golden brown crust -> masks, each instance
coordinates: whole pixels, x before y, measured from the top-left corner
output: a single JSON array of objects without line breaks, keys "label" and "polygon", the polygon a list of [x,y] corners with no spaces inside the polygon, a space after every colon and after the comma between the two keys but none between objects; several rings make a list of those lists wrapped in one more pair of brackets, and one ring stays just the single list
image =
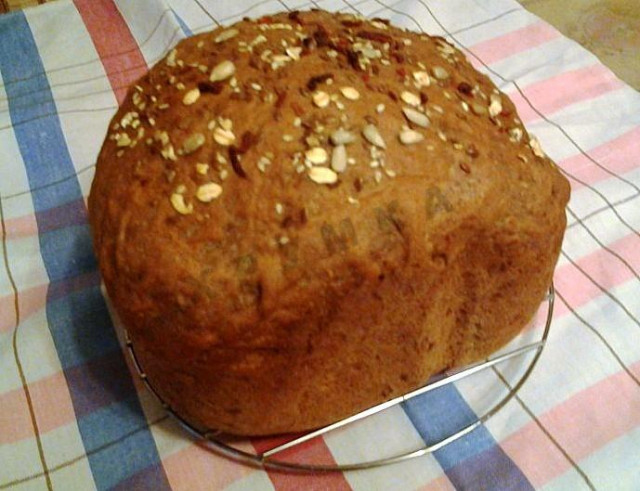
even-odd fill
[{"label": "golden brown crust", "polygon": [[513,104],[444,40],[399,30],[383,22],[313,11],[249,20],[185,40],[133,87],[115,117],[100,155],[88,204],[95,247],[109,295],[127,327],[140,360],[152,384],[170,405],[192,422],[238,434],[271,434],[320,426],[415,387],[439,370],[485,357],[511,339],[533,315],[549,285],[563,235],[569,185],[518,121]]}]

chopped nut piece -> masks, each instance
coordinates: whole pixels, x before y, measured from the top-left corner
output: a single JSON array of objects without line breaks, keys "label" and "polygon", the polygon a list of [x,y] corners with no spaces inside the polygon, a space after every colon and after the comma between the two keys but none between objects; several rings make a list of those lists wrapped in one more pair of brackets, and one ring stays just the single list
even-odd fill
[{"label": "chopped nut piece", "polygon": [[472,112],[477,115],[480,116],[486,115],[488,112],[487,108],[481,104],[477,103],[473,103],[471,106]]},{"label": "chopped nut piece", "polygon": [[194,133],[187,138],[183,143],[183,152],[186,154],[190,154],[194,152],[200,148],[205,142],[205,138],[204,134],[200,133]]},{"label": "chopped nut piece", "polygon": [[424,140],[424,136],[420,133],[416,131],[409,129],[405,129],[399,133],[399,139],[403,144],[408,145],[417,143]]},{"label": "chopped nut piece", "polygon": [[363,135],[368,142],[378,147],[382,148],[386,148],[385,142],[376,126],[372,124],[369,124],[364,127],[362,131]]},{"label": "chopped nut piece", "polygon": [[201,94],[199,88],[195,88],[190,90],[184,95],[183,100],[183,104],[186,105],[190,105],[194,103],[199,99]]},{"label": "chopped nut piece", "polygon": [[276,214],[281,215],[283,214],[284,210],[284,206],[280,203],[279,202],[275,204],[275,208]]},{"label": "chopped nut piece", "polygon": [[533,152],[535,156],[542,158],[546,157],[546,155],[542,149],[542,147],[539,141],[536,137],[532,135],[530,138],[529,145]]},{"label": "chopped nut piece", "polygon": [[220,43],[233,38],[237,36],[240,32],[238,30],[234,28],[230,28],[220,33],[214,40],[215,43]]},{"label": "chopped nut piece", "polygon": [[401,95],[401,99],[407,104],[411,106],[419,106],[421,101],[419,96],[411,92],[407,91],[403,91]]},{"label": "chopped nut piece", "polygon": [[359,200],[350,196],[348,196],[347,199],[348,202],[353,205],[359,205]]},{"label": "chopped nut piece", "polygon": [[177,49],[172,49],[169,53],[166,59],[166,64],[171,67],[175,67],[176,63]]},{"label": "chopped nut piece", "polygon": [[317,107],[323,108],[329,105],[330,101],[330,97],[326,92],[322,91],[318,91],[313,94],[312,98],[314,103]]},{"label": "chopped nut piece", "polygon": [[292,142],[294,139],[293,135],[285,134],[282,137],[283,141],[288,142]]},{"label": "chopped nut piece", "polygon": [[522,129],[518,127],[514,127],[509,130],[510,140],[511,141],[515,143],[520,142],[523,136],[523,131]]},{"label": "chopped nut piece", "polygon": [[352,143],[356,140],[356,135],[349,131],[342,129],[338,129],[333,132],[330,136],[331,142],[335,145],[344,145]]},{"label": "chopped nut piece", "polygon": [[402,109],[402,111],[406,118],[411,122],[421,127],[426,128],[430,126],[430,121],[428,117],[424,114],[412,108],[406,107]]},{"label": "chopped nut piece", "polygon": [[209,167],[209,165],[205,163],[196,163],[196,172],[201,175],[206,175],[208,171]]},{"label": "chopped nut piece", "polygon": [[218,122],[223,129],[229,131],[231,131],[233,127],[233,122],[231,119],[227,118],[219,117]]},{"label": "chopped nut piece", "polygon": [[501,113],[503,109],[502,102],[500,96],[493,94],[490,97],[489,114],[491,117],[495,117]]},{"label": "chopped nut piece", "polygon": [[315,147],[306,151],[305,154],[306,159],[310,161],[313,165],[318,165],[326,163],[328,159],[328,155],[325,149],[321,147]]},{"label": "chopped nut piece", "polygon": [[338,174],[331,169],[324,167],[313,167],[308,170],[308,175],[311,180],[319,184],[332,184],[338,181]]},{"label": "chopped nut piece", "polygon": [[227,79],[234,75],[236,68],[233,62],[225,60],[214,67],[212,71],[209,79],[211,82],[222,81]]},{"label": "chopped nut piece", "polygon": [[117,147],[126,147],[131,145],[132,141],[127,133],[121,133],[116,135],[116,143]]},{"label": "chopped nut piece", "polygon": [[161,150],[161,156],[166,159],[172,161],[176,161],[177,159],[174,148],[172,144],[169,144],[164,146]]},{"label": "chopped nut piece", "polygon": [[385,105],[382,103],[381,103],[376,106],[376,111],[379,115],[380,114],[385,111]]},{"label": "chopped nut piece", "polygon": [[349,100],[355,100],[359,99],[360,95],[360,94],[355,88],[351,87],[342,87],[340,90],[343,96]]},{"label": "chopped nut piece", "polygon": [[285,50],[285,51],[288,56],[293,60],[296,61],[300,59],[300,55],[302,51],[302,47],[290,47]]},{"label": "chopped nut piece", "polygon": [[193,213],[193,204],[189,203],[188,205],[185,203],[184,196],[178,192],[174,192],[170,197],[170,201],[174,209],[179,213],[183,215],[187,215]]},{"label": "chopped nut piece", "polygon": [[449,75],[448,71],[444,68],[439,66],[435,66],[432,70],[433,75],[439,80],[444,80],[448,79],[450,75]]},{"label": "chopped nut piece", "polygon": [[426,87],[430,86],[430,78],[427,72],[425,71],[415,71],[417,72],[413,72],[413,77],[416,84],[418,88],[422,87]]},{"label": "chopped nut piece", "polygon": [[225,129],[221,127],[216,127],[213,133],[214,140],[219,144],[225,146],[230,146],[235,142],[236,138],[233,132]]},{"label": "chopped nut piece", "polygon": [[331,163],[331,168],[335,171],[339,173],[344,172],[347,167],[347,158],[346,147],[343,145],[338,145],[333,149]]},{"label": "chopped nut piece", "polygon": [[217,183],[209,182],[211,183],[204,184],[198,187],[196,194],[197,199],[202,202],[207,203],[217,198],[221,195],[223,190],[221,186]]}]

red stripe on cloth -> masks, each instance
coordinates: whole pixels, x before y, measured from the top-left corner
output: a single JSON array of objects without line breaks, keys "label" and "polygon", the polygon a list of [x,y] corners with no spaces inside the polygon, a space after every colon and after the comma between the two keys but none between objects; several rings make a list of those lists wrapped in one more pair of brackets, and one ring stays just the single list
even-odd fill
[{"label": "red stripe on cloth", "polygon": [[147,71],[147,66],[138,45],[125,21],[112,0],[73,0],[85,24],[103,64],[113,90],[119,103],[123,101],[129,86]]},{"label": "red stripe on cloth", "polygon": [[[343,473],[298,474],[272,470],[267,470],[268,475],[276,490],[281,491],[297,491],[301,489],[307,491],[336,490],[352,490]],[[300,463],[310,463],[326,465],[335,465],[336,461],[323,438],[319,437],[284,451],[278,454],[278,460]],[[262,453],[287,440],[275,438],[255,439],[252,444],[258,453]]]},{"label": "red stripe on cloth", "polygon": [[471,52],[486,64],[492,64],[522,52],[536,47],[551,40],[561,37],[561,34],[551,26],[543,22],[538,22],[494,38],[489,39],[474,45],[469,48]]},{"label": "red stripe on cloth", "polygon": [[[640,127],[636,127],[621,136],[588,151],[588,154],[609,172],[596,165],[583,154],[578,154],[560,162],[560,167],[573,176],[586,184],[592,184],[607,179],[615,178],[612,174],[622,175],[633,170],[638,167],[638,155],[640,155]],[[574,180],[571,187],[574,191],[584,185]]]},{"label": "red stripe on cloth", "polygon": [[520,119],[527,123],[540,119],[539,115],[531,106],[535,107],[538,111],[547,116],[576,103],[583,102],[624,87],[623,83],[615,77],[611,71],[602,65],[598,64],[566,72],[528,85],[522,89],[528,101],[524,99],[523,95],[516,91],[507,92],[509,96],[516,105]]},{"label": "red stripe on cloth", "polygon": [[[538,418],[540,422],[553,436],[574,461],[579,461],[596,452],[610,442],[640,426],[640,393],[637,386],[627,373],[622,371],[611,376],[576,394],[560,404],[552,408]],[[533,486],[537,488],[543,486],[571,468],[571,464],[541,430],[535,422],[531,422],[500,443],[502,447],[526,475]],[[640,361],[629,367],[633,373],[640,374]]]}]

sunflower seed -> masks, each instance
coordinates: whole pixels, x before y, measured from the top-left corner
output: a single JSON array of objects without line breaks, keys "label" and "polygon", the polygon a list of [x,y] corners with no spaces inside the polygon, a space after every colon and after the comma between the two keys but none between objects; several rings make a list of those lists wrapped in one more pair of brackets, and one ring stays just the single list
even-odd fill
[{"label": "sunflower seed", "polygon": [[331,142],[335,145],[344,145],[352,143],[356,140],[356,135],[349,131],[342,129],[338,129],[333,132],[330,136]]},{"label": "sunflower seed", "polygon": [[321,147],[315,147],[306,151],[305,154],[306,159],[310,161],[313,165],[320,165],[326,163],[328,159],[328,155],[325,149]]},{"label": "sunflower seed", "polygon": [[450,75],[449,75],[448,71],[444,68],[439,66],[435,66],[432,70],[433,75],[439,80],[444,80],[448,79]]},{"label": "sunflower seed", "polygon": [[351,100],[355,100],[359,99],[360,95],[360,94],[355,88],[351,87],[342,87],[340,90],[342,94],[346,99]]},{"label": "sunflower seed", "polygon": [[332,154],[331,163],[331,168],[335,171],[339,173],[344,172],[347,166],[347,156],[346,149],[344,145],[337,145],[333,150]]},{"label": "sunflower seed", "polygon": [[316,183],[321,184],[332,184],[337,182],[338,176],[336,172],[331,169],[324,167],[312,167],[308,172],[309,178]]},{"label": "sunflower seed", "polygon": [[382,148],[386,148],[386,145],[383,139],[376,126],[372,124],[369,124],[364,127],[362,131],[363,135],[368,142],[378,147]]},{"label": "sunflower seed", "polygon": [[404,129],[399,135],[400,142],[406,145],[414,144],[424,140],[424,136],[420,133],[416,131],[409,129]]},{"label": "sunflower seed", "polygon": [[233,38],[239,34],[238,30],[234,28],[230,28],[220,33],[214,40],[215,43],[220,43]]},{"label": "sunflower seed", "polygon": [[411,106],[419,106],[421,101],[419,96],[411,92],[407,91],[403,91],[401,94],[401,98],[405,103],[410,105]]},{"label": "sunflower seed", "polygon": [[414,109],[407,107],[402,109],[403,113],[408,120],[413,123],[421,127],[426,128],[430,126],[430,121],[428,117],[424,114]]}]

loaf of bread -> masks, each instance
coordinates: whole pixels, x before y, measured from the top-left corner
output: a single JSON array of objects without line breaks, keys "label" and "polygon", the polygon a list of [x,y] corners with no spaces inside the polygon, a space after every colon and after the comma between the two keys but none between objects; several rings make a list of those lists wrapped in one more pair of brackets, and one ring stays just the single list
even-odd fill
[{"label": "loaf of bread", "polygon": [[88,205],[95,249],[108,293],[131,338],[139,362],[159,395],[178,413],[195,425],[240,435],[273,434],[317,428],[421,385],[434,373],[484,358],[513,338],[532,319],[550,284],[564,233],[569,184],[522,125],[511,101],[444,39],[397,29],[386,21],[313,10],[250,19],[184,40],[134,85],[112,121],[98,161]]}]

